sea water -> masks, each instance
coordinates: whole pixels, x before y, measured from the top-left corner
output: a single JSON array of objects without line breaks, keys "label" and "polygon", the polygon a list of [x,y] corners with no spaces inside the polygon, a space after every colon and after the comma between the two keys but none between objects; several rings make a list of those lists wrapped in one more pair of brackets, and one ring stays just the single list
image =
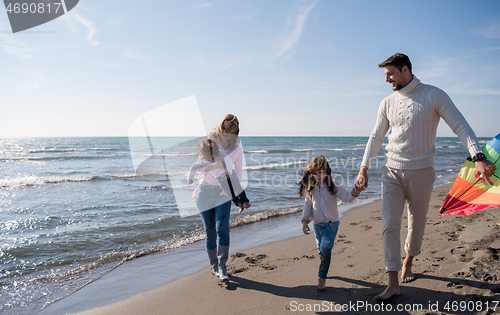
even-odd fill
[{"label": "sea water", "polygon": [[[198,139],[151,138],[146,145],[138,139],[123,137],[46,138],[0,139],[0,267],[1,311],[10,314],[35,314],[52,303],[81,289],[124,263],[145,255],[162,252],[167,254],[189,244],[198,243],[204,239],[203,227],[192,197],[196,184],[189,185],[184,179],[189,167],[197,158],[195,146]],[[230,223],[233,230],[260,221],[270,220],[301,211],[303,200],[299,197],[296,183],[300,178],[300,173],[314,156],[323,155],[329,160],[335,182],[349,189],[354,185],[367,141],[367,137],[240,137],[245,159],[244,167],[246,190],[252,206],[240,215],[234,205]],[[436,186],[453,181],[468,154],[458,138],[437,138],[437,154],[435,158]],[[384,165],[384,145],[369,171],[369,187],[360,197],[358,201],[381,198],[380,168]],[[491,139],[480,138],[481,146]]]}]

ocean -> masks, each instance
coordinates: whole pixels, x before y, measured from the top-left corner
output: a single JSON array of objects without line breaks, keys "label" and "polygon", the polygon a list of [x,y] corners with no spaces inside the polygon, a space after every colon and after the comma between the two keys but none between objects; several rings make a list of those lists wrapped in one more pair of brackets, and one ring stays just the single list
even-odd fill
[{"label": "ocean", "polygon": [[[185,182],[185,175],[197,156],[195,145],[199,138],[151,138],[147,139],[120,137],[82,137],[78,138],[46,138],[0,139],[0,266],[1,312],[11,314],[36,314],[53,303],[76,292],[119,266],[143,256],[168,252],[194,244],[200,244],[204,238],[203,227],[191,195],[197,185]],[[240,137],[245,157],[245,185],[252,207],[239,214],[234,204],[231,215],[231,231],[302,211],[303,200],[299,197],[296,183],[300,177],[299,173],[314,156],[323,155],[329,160],[335,182],[349,188],[353,187],[368,137]],[[436,186],[454,181],[468,153],[457,138],[437,138],[437,155],[435,159]],[[381,197],[380,169],[384,162],[384,144],[369,172],[369,187],[355,202],[375,200]],[[491,138],[480,138],[481,145],[486,144]]]}]

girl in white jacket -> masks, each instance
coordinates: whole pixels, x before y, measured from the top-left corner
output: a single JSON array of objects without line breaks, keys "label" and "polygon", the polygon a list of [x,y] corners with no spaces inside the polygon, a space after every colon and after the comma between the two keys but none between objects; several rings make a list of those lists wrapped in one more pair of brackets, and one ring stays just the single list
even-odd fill
[{"label": "girl in white jacket", "polygon": [[332,180],[331,169],[325,157],[321,155],[312,159],[309,163],[303,175],[302,180],[298,183],[299,187],[299,195],[305,198],[302,220],[302,227],[304,234],[310,234],[309,223],[312,220],[314,224],[314,232],[321,259],[318,276],[318,285],[316,290],[321,291],[325,290],[327,276],[331,259],[331,253],[338,230],[339,224],[339,217],[337,205],[337,198],[345,202],[350,202],[360,195],[361,189],[355,186],[352,191],[348,191],[340,185],[335,185]]}]

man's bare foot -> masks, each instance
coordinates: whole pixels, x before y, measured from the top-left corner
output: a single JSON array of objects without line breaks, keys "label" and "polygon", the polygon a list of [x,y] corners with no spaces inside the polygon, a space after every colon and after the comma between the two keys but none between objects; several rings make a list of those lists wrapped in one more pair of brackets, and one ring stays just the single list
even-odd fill
[{"label": "man's bare foot", "polygon": [[411,270],[413,257],[407,255],[403,263],[402,269],[401,280],[402,283],[407,283],[411,282],[415,280],[415,276],[413,274]]},{"label": "man's bare foot", "polygon": [[387,272],[388,276],[388,285],[384,292],[376,297],[375,300],[378,301],[386,301],[392,297],[396,295],[401,295],[400,289],[398,281],[398,271],[389,271]]},{"label": "man's bare foot", "polygon": [[325,290],[326,284],[326,279],[322,278],[318,278],[318,284],[316,290],[322,292]]},{"label": "man's bare foot", "polygon": [[252,206],[251,205],[249,202],[244,202],[243,205],[246,210],[248,208]]},{"label": "man's bare foot", "polygon": [[388,286],[385,291],[381,294],[376,296],[376,301],[386,301],[390,299],[392,297],[401,295],[400,289],[398,288]]}]

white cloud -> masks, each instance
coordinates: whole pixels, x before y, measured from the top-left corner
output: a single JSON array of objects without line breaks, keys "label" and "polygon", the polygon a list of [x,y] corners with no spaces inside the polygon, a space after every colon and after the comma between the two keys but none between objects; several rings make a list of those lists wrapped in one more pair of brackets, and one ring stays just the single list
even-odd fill
[{"label": "white cloud", "polygon": [[122,57],[129,59],[135,59],[142,60],[146,59],[146,58],[142,56],[139,52],[130,50],[127,50],[122,53]]},{"label": "white cloud", "polygon": [[243,21],[247,21],[258,22],[255,18],[260,12],[260,10],[252,7],[253,6],[243,4],[242,6],[243,8],[243,12],[238,12],[239,14],[229,17],[229,20],[234,22]]},{"label": "white cloud", "polygon": [[[477,59],[477,53],[484,50],[472,50],[476,53],[471,56],[467,54],[457,56],[449,58],[438,58],[434,57],[429,60],[425,61],[425,68],[414,70],[415,75],[425,83],[434,85],[435,84],[449,94],[474,95],[500,95],[500,89],[492,82],[497,82],[499,68],[491,65],[481,67],[471,61],[471,59]],[[471,79],[471,73],[481,73],[481,80]]]},{"label": "white cloud", "polygon": [[484,89],[471,87],[472,82],[469,84],[464,85],[466,86],[459,86],[448,88],[446,91],[451,94],[455,94],[474,95],[500,95],[500,90],[490,89]]},{"label": "white cloud", "polygon": [[212,64],[206,56],[204,55],[199,51],[195,51],[191,53],[191,54],[188,61],[188,64],[192,66],[208,66]]},{"label": "white cloud", "polygon": [[303,5],[298,8],[298,12],[296,16],[292,21],[292,30],[288,33],[279,39],[277,44],[274,48],[274,52],[272,56],[272,60],[281,58],[293,51],[297,45],[299,41],[301,36],[310,12],[313,9],[317,2],[317,0],[313,0],[307,4]]},{"label": "white cloud", "polygon": [[434,79],[449,75],[454,66],[459,62],[458,60],[431,58],[433,59],[425,63],[425,68],[420,68],[416,70],[414,65],[412,71],[419,79],[426,81]]},{"label": "white cloud", "polygon": [[481,36],[486,38],[499,39],[500,37],[500,21],[497,21],[493,22],[488,25],[479,27],[472,31],[472,33],[475,33]]},{"label": "white cloud", "polygon": [[116,63],[107,63],[103,65],[104,67],[109,68],[118,68],[124,65]]},{"label": "white cloud", "polygon": [[1,37],[0,44],[0,48],[5,52],[22,59],[27,60],[35,60],[39,59],[35,53],[43,50],[43,49],[30,46],[27,44],[14,37],[14,35],[6,35]]},{"label": "white cloud", "polygon": [[500,47],[487,47],[489,48],[484,48],[483,50],[484,52],[488,52],[500,50]]},{"label": "white cloud", "polygon": [[91,46],[95,47],[96,46],[100,45],[100,42],[96,41],[94,38],[95,35],[98,31],[96,27],[95,26],[93,21],[88,20],[76,13],[73,13],[73,14],[77,21],[84,25],[87,29],[88,31],[87,40]]},{"label": "white cloud", "polygon": [[122,16],[118,16],[110,18],[106,24],[107,27],[114,27],[120,25],[126,19]]},{"label": "white cloud", "polygon": [[40,73],[30,73],[27,78],[23,79],[22,82],[23,83],[15,82],[19,84],[12,90],[12,93],[30,91],[34,91],[39,90],[44,86],[48,84],[50,82]]},{"label": "white cloud", "polygon": [[211,7],[213,5],[210,3],[198,3],[194,4],[191,8],[195,10],[207,9]]},{"label": "white cloud", "polygon": [[26,60],[36,60],[40,58],[34,53],[43,50],[40,48],[36,48],[27,44],[11,33],[11,29],[9,25],[3,21],[0,21],[0,28],[1,30],[5,29],[10,31],[4,33],[0,35],[0,49],[5,52],[19,58]]}]

